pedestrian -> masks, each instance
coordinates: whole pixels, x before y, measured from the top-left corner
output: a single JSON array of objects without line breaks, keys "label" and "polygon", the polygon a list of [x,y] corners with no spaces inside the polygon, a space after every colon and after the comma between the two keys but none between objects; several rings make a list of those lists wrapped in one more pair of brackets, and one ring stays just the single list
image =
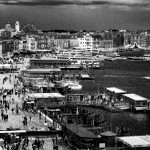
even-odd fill
[{"label": "pedestrian", "polygon": [[5,105],[5,110],[7,114],[7,105]]},{"label": "pedestrian", "polygon": [[12,98],[12,102],[14,105],[14,98]]},{"label": "pedestrian", "polygon": [[18,92],[16,91],[18,90],[15,90],[15,94],[16,96]]},{"label": "pedestrian", "polygon": [[9,103],[7,103],[7,107],[9,111],[10,108]]},{"label": "pedestrian", "polygon": [[12,110],[12,114],[14,114],[14,108],[10,109]]},{"label": "pedestrian", "polygon": [[2,121],[4,118],[4,113],[2,111],[1,115]]},{"label": "pedestrian", "polygon": [[32,118],[30,114],[30,121],[31,123],[31,118]]},{"label": "pedestrian", "polygon": [[20,98],[20,92],[18,90],[18,98]]},{"label": "pedestrian", "polygon": [[18,108],[16,108],[16,114],[18,114]]}]

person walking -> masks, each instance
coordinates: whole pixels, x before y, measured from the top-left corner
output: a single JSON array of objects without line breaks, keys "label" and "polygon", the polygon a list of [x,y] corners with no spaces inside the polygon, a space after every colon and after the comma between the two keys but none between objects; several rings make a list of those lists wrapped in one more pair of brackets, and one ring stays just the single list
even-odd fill
[{"label": "person walking", "polygon": [[30,118],[30,123],[32,118],[32,116],[31,118],[31,114],[29,120]]},{"label": "person walking", "polygon": [[14,114],[14,108],[10,109],[12,110],[12,114]]}]

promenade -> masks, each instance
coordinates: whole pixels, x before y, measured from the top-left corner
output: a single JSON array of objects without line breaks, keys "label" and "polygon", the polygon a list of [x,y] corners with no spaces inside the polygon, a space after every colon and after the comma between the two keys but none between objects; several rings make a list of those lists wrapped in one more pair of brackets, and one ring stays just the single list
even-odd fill
[{"label": "promenade", "polygon": [[[6,112],[5,108],[3,108],[1,108],[1,114],[3,109],[4,113],[8,115],[8,121],[4,121],[1,116],[0,119],[0,130],[7,130],[7,128],[17,128],[23,130],[29,131],[33,130],[35,131],[40,130],[44,131],[48,130],[48,126],[52,126],[52,124],[48,119],[47,121],[47,125],[44,124],[45,120],[45,118],[43,115],[40,120],[39,115],[38,113],[23,111],[22,110],[22,102],[23,95],[18,96],[18,94],[15,95],[15,90],[14,90],[12,95],[7,95],[5,100],[9,102],[9,107],[10,107]],[[0,89],[4,88],[5,89],[14,89],[14,84],[18,83],[17,82],[17,78],[15,78],[15,75],[17,74],[11,74],[11,84],[9,78],[3,85],[3,79],[6,77],[10,78],[10,74],[1,74],[0,77]],[[53,145],[52,138],[51,137],[47,138],[41,138],[39,139],[44,141],[43,150],[53,150]],[[34,137],[30,137],[29,139],[29,143],[27,148],[28,150],[32,150],[32,143],[33,143],[35,139]],[[69,149],[65,147],[60,145],[58,146],[58,150],[67,150]],[[27,126],[25,126],[24,127],[23,122],[25,115],[27,118]],[[17,114],[15,110],[16,110],[16,105],[18,105],[20,109],[19,113]],[[21,84],[17,86],[16,85],[16,89],[20,89],[22,85]],[[14,112],[12,112],[12,107],[14,110]],[[2,95],[0,98],[1,98],[2,101]],[[14,99],[13,101],[11,100]],[[21,147],[20,149],[22,149]]]}]

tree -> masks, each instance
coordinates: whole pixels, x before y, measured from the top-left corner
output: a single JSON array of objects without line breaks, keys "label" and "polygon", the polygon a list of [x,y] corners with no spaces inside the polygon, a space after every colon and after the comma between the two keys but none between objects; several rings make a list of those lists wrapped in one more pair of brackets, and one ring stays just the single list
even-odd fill
[{"label": "tree", "polygon": [[9,31],[3,31],[1,34],[1,39],[5,39],[4,40],[12,38],[11,37],[11,32]]},{"label": "tree", "polygon": [[27,24],[27,25],[23,27],[22,32],[24,32],[26,34],[33,34],[37,33],[37,31],[36,27],[30,24]]}]

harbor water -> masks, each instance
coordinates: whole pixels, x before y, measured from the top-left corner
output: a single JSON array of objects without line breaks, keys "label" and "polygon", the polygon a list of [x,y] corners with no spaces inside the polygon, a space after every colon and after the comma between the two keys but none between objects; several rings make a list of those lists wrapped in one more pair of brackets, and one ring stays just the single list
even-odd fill
[{"label": "harbor water", "polygon": [[[150,99],[150,61],[138,61],[118,60],[113,62],[105,61],[104,64],[104,68],[101,70],[96,70],[90,71],[90,75],[91,74],[95,76],[95,81],[82,81],[83,88],[82,93],[94,93],[101,92],[104,87],[116,87],[125,90],[129,93],[134,93],[147,98]],[[125,111],[121,113],[113,113],[98,109],[94,109],[93,111],[98,112],[96,113],[103,114],[105,118],[106,116],[107,122],[107,124],[109,124],[112,130],[115,132],[117,127],[121,128],[124,127],[131,130],[131,134],[134,135],[141,135],[150,134],[150,112],[137,112]]]}]

